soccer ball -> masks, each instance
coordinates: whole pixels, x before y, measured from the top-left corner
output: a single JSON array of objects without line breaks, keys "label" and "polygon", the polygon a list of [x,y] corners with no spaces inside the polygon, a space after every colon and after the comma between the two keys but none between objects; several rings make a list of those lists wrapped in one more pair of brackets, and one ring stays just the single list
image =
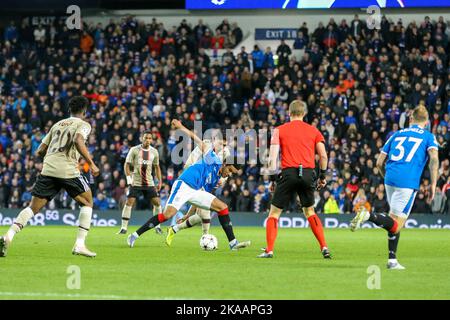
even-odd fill
[{"label": "soccer ball", "polygon": [[210,234],[206,234],[202,236],[200,240],[200,247],[204,250],[209,251],[216,250],[218,247],[218,241],[216,237],[214,235]]}]

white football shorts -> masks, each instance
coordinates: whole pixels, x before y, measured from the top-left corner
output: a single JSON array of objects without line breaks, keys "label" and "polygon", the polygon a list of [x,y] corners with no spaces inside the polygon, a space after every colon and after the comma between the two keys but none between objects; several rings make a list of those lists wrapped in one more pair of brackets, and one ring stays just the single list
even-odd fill
[{"label": "white football shorts", "polygon": [[396,187],[388,185],[385,185],[386,192],[387,196],[387,200],[389,204],[390,208],[390,212],[399,217],[408,218],[409,215],[413,206],[414,202],[417,192],[415,189],[403,188]]},{"label": "white football shorts", "polygon": [[182,180],[176,180],[173,185],[166,206],[170,206],[175,207],[178,211],[186,202],[199,208],[209,210],[213,201],[216,197],[212,194],[203,190],[196,190],[192,188]]}]

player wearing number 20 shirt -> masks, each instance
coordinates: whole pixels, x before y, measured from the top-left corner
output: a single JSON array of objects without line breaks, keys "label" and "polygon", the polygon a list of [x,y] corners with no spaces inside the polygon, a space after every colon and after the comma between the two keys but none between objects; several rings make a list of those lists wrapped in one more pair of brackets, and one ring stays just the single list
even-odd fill
[{"label": "player wearing number 20 shirt", "polygon": [[32,198],[29,206],[23,209],[16,218],[14,222],[5,235],[0,238],[0,257],[5,257],[7,250],[15,235],[21,231],[32,217],[38,212],[63,189],[80,205],[79,228],[76,241],[71,253],[95,258],[96,253],[89,250],[85,244],[85,239],[90,228],[92,215],[93,203],[92,194],[88,182],[80,173],[78,162],[81,156],[85,159],[93,176],[99,176],[99,170],[93,161],[85,143],[91,131],[91,125],[84,120],[90,101],[82,96],[74,96],[69,100],[68,105],[71,116],[54,124],[36,151],[36,155],[43,158],[43,168],[32,189]]},{"label": "player wearing number 20 shirt", "polygon": [[50,200],[58,193],[62,186],[73,199],[79,194],[90,190],[88,182],[85,177],[81,176],[78,164],[80,155],[73,141],[76,134],[81,134],[86,141],[91,131],[90,124],[79,118],[73,117],[62,120],[56,123],[45,137],[42,142],[48,146],[48,151],[44,158],[42,171],[38,179],[32,192],[33,195]]}]

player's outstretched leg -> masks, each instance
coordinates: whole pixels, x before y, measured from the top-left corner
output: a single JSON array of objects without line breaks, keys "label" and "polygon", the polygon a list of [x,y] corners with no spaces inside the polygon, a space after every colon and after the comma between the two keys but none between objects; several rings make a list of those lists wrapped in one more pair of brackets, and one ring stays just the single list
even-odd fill
[{"label": "player's outstretched leg", "polygon": [[366,210],[362,210],[357,213],[355,217],[351,222],[350,227],[351,231],[354,231],[360,228],[361,224],[367,221],[373,222],[373,223],[382,228],[383,228],[389,232],[396,233],[398,228],[398,224],[396,220],[389,216],[383,213],[370,213]]},{"label": "player's outstretched leg", "polygon": [[229,242],[229,246],[231,250],[238,250],[247,247],[251,245],[251,241],[239,242],[235,237],[231,221],[229,214],[229,210],[227,205],[219,199],[215,198],[214,199],[211,204],[211,210],[218,212],[218,218],[221,225],[227,237]]},{"label": "player's outstretched leg", "polygon": [[8,248],[12,242],[15,235],[21,231],[27,224],[28,222],[34,215],[36,213],[44,207],[47,202],[47,199],[37,197],[33,196],[29,207],[26,208],[21,211],[16,218],[14,223],[10,227],[6,234],[0,238],[0,257],[6,257]]},{"label": "player's outstretched leg", "polygon": [[20,212],[15,221],[10,227],[6,234],[0,238],[0,257],[5,257],[7,254],[7,250],[13,239],[15,235],[21,231],[25,227],[28,222],[34,215],[33,211],[29,206]]},{"label": "player's outstretched leg", "polygon": [[178,210],[175,207],[171,206],[166,206],[164,213],[160,213],[157,215],[153,216],[145,223],[135,232],[128,236],[127,240],[127,244],[131,247],[134,247],[135,242],[141,235],[149,230],[154,228],[161,223],[165,222],[176,214]]},{"label": "player's outstretched leg", "polygon": [[406,220],[406,218],[396,216],[392,213],[388,215],[380,213],[370,213],[364,210],[359,212],[352,221],[350,226],[352,231],[354,231],[361,226],[362,223],[366,221],[370,221],[380,227],[385,229],[388,233],[388,244],[389,254],[387,266],[388,269],[402,270],[405,269],[397,260],[396,254],[399,240],[400,236],[400,231],[404,224]]},{"label": "player's outstretched leg", "polygon": [[[160,204],[156,205],[153,205],[153,216],[157,216],[158,214],[162,212],[162,208]],[[160,225],[158,224],[159,225],[155,226],[155,232],[160,235],[164,235],[164,234],[162,230]]]},{"label": "player's outstretched leg", "polygon": [[175,225],[168,228],[167,232],[166,241],[167,246],[171,246],[171,244],[173,240],[176,233],[184,229],[193,227],[195,225],[201,222],[203,220],[196,214],[194,214],[187,219],[181,223]]}]

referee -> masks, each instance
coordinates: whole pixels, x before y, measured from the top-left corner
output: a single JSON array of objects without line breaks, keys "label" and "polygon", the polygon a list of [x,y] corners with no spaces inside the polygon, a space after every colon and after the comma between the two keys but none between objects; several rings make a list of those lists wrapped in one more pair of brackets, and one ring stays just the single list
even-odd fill
[{"label": "referee", "polygon": [[[281,172],[277,178],[275,190],[271,204],[269,216],[266,223],[266,237],[267,245],[265,251],[257,257],[262,258],[272,258],[274,246],[278,229],[278,220],[284,208],[292,199],[293,193],[297,193],[300,199],[304,213],[314,234],[320,245],[320,249],[324,258],[331,258],[325,239],[322,224],[314,210],[314,191],[323,188],[326,184],[326,173],[328,160],[323,136],[318,129],[304,122],[303,119],[307,112],[307,106],[305,102],[295,99],[289,106],[289,114],[291,121],[276,128],[271,141],[269,165],[273,170],[276,166],[279,152],[281,150]],[[315,153],[319,155],[319,164],[320,168],[318,180],[315,168]]]}]

